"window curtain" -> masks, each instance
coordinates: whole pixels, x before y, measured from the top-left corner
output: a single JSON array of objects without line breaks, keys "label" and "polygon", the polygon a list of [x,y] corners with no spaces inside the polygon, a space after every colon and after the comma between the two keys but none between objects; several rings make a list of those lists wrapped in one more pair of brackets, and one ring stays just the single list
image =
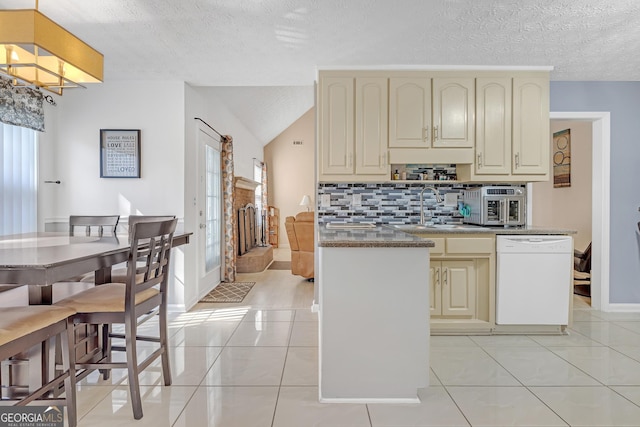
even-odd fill
[{"label": "window curtain", "polygon": [[0,235],[6,235],[33,232],[37,231],[37,155],[36,132],[30,129],[0,123],[0,224]]},{"label": "window curtain", "polygon": [[26,87],[14,87],[9,79],[0,78],[0,122],[10,125],[18,126],[38,131],[44,132],[45,128],[44,123],[43,95],[40,91]]},{"label": "window curtain", "polygon": [[[262,166],[262,182],[261,180],[262,188],[262,205],[264,209],[267,209],[268,203],[268,188],[267,165],[263,161]],[[267,216],[268,218],[268,213]]]},{"label": "window curtain", "polygon": [[236,213],[233,208],[235,196],[234,189],[233,137],[226,135],[222,139],[221,143],[222,171],[222,177],[224,212],[224,245],[225,249],[224,253],[225,261],[224,279],[227,283],[235,281],[236,271],[236,252],[237,244],[234,232],[234,228],[236,223]]}]

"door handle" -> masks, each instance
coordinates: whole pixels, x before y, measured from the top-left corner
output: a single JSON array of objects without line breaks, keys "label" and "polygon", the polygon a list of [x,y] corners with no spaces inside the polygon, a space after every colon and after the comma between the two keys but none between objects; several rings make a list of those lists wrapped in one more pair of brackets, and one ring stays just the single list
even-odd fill
[{"label": "door handle", "polygon": [[441,274],[440,268],[436,268],[436,277],[435,284],[436,286],[440,286]]},{"label": "door handle", "polygon": [[443,272],[444,277],[443,278],[443,286],[447,286],[448,282],[448,268],[445,268]]},{"label": "door handle", "polygon": [[423,139],[425,142],[428,141],[429,130],[429,126],[425,126],[427,127],[423,128]]},{"label": "door handle", "polygon": [[433,128],[434,132],[433,142],[437,141],[438,137],[438,126],[434,126]]},{"label": "door handle", "polygon": [[479,170],[482,166],[482,154],[480,153],[478,154],[477,155],[477,163]]},{"label": "door handle", "polygon": [[515,165],[516,169],[519,168],[520,165],[519,160],[519,153],[516,153],[515,156]]},{"label": "door handle", "polygon": [[206,224],[202,224],[202,222],[199,226],[200,229],[204,229],[206,228]]}]

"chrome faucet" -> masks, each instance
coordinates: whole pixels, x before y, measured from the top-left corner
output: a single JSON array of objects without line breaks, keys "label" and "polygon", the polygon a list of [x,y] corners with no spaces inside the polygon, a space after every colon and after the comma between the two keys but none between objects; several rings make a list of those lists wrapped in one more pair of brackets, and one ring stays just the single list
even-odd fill
[{"label": "chrome faucet", "polygon": [[436,188],[432,186],[426,186],[421,190],[420,195],[420,225],[424,225],[425,221],[424,220],[424,192],[427,190],[431,190],[433,191],[436,198],[437,203],[441,203],[443,200],[437,188]]}]

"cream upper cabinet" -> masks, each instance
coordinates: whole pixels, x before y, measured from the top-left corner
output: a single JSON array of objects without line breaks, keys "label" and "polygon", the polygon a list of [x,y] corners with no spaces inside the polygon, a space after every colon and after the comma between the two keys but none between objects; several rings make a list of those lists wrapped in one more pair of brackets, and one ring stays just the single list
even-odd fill
[{"label": "cream upper cabinet", "polygon": [[431,78],[403,77],[391,77],[389,81],[389,148],[428,148],[431,144],[430,138],[431,126]]},{"label": "cream upper cabinet", "polygon": [[320,180],[351,181],[355,178],[364,181],[384,180],[390,178],[390,166],[388,160],[388,78],[327,76],[321,79],[319,84],[318,149]]},{"label": "cream upper cabinet", "polygon": [[320,169],[321,174],[350,175],[354,174],[354,79],[350,77],[324,77],[320,84],[320,95],[322,99],[319,113]]},{"label": "cream upper cabinet", "polygon": [[475,173],[479,175],[486,174],[496,174],[507,175],[511,173],[511,160],[512,144],[511,125],[512,119],[511,115],[512,109],[512,79],[507,77],[501,78],[476,78],[476,118],[475,151],[476,155],[475,164]]},{"label": "cream upper cabinet", "polygon": [[388,87],[388,78],[356,78],[355,86],[355,175],[365,174],[390,176],[390,167],[388,161]]},{"label": "cream upper cabinet", "polygon": [[433,78],[433,119],[432,144],[433,148],[473,147],[475,134],[474,123],[475,101],[475,78]]},{"label": "cream upper cabinet", "polygon": [[550,144],[549,117],[549,80],[545,78],[524,78],[514,77],[513,82],[513,135],[512,174],[518,175],[549,174],[549,148]]}]

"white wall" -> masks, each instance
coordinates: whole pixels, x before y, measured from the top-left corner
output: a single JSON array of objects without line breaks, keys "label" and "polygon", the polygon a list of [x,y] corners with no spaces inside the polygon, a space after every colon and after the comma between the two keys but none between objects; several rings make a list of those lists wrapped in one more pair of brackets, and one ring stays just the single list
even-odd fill
[{"label": "white wall", "polygon": [[193,231],[194,235],[190,245],[185,248],[185,258],[191,261],[188,264],[189,268],[185,269],[185,282],[182,294],[184,298],[181,302],[187,310],[198,302],[201,296],[197,287],[199,270],[197,255],[197,248],[201,244],[197,233],[199,221],[195,202],[197,195],[197,165],[199,160],[198,156],[196,132],[197,126],[194,117],[200,117],[209,124],[209,118],[207,114],[206,101],[196,90],[189,85],[185,85],[185,107],[184,116],[185,126],[184,130],[185,146],[185,171],[184,180],[185,186],[184,190],[185,196],[185,229]]},{"label": "white wall", "polygon": [[[312,202],[309,210],[314,210],[315,198],[315,115],[315,108],[312,108],[263,148],[268,170],[269,188],[268,203],[280,209],[279,247],[289,247],[284,221],[287,216],[294,216],[299,212],[306,210],[299,204],[304,194],[311,196]],[[293,145],[294,140],[303,140],[303,145]]]},{"label": "white wall", "polygon": [[[130,214],[172,214],[182,219],[184,212],[185,145],[184,140],[184,83],[176,81],[150,82],[144,81],[108,82],[98,85],[91,85],[85,90],[78,89],[66,91],[62,97],[55,97],[58,106],[46,108],[46,133],[41,135],[39,157],[40,188],[39,195],[39,229],[44,231],[46,224],[55,229],[61,223],[65,228],[70,214],[119,214],[123,223]],[[100,129],[141,129],[141,179],[100,178]],[[189,268],[185,265],[184,246],[172,251],[172,273],[170,303],[182,307],[184,274]],[[44,184],[43,180],[60,180],[62,184]]]},{"label": "white wall", "polygon": [[262,161],[263,157],[263,147],[269,141],[260,141],[246,128],[241,119],[236,116],[224,105],[220,99],[215,96],[215,91],[204,87],[198,87],[194,90],[206,101],[206,117],[201,117],[219,132],[224,135],[229,135],[233,137],[234,151],[234,160],[235,176],[241,176],[246,178],[253,179],[253,158]]},{"label": "white wall", "polygon": [[[63,97],[57,98],[56,123],[53,134],[47,133],[46,143],[51,145],[41,149],[51,154],[50,147],[54,150],[51,158],[41,158],[41,170],[51,169],[47,178],[62,181],[61,185],[44,187],[43,199],[51,203],[39,207],[46,220],[67,221],[69,214],[119,214],[126,217],[130,214],[176,214],[180,219],[183,215],[184,185],[184,84],[180,82],[163,82],[130,81],[126,82],[109,82],[91,86],[86,90],[79,89],[66,91]],[[141,178],[100,178],[100,129],[141,129]],[[48,161],[55,167],[50,169]],[[51,192],[55,192],[53,197],[49,198]]]}]

